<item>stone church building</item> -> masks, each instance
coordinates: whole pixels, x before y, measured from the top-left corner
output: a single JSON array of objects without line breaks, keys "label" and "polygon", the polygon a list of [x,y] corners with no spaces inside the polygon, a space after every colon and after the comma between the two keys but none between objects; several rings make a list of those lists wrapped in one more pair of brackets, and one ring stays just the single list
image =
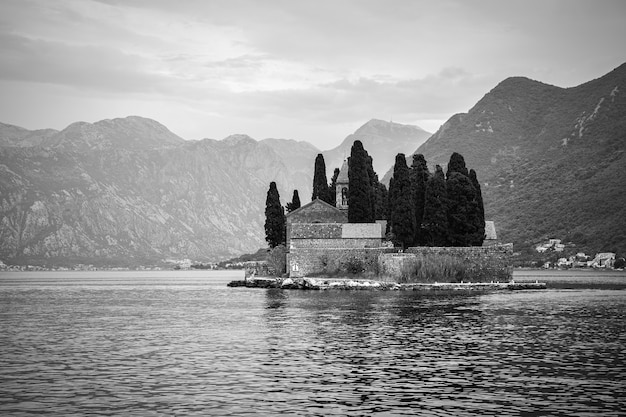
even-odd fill
[{"label": "stone church building", "polygon": [[[318,198],[286,215],[286,245],[287,249],[286,268],[290,277],[299,277],[330,274],[348,268],[369,270],[375,269],[380,255],[396,252],[391,243],[385,240],[386,220],[381,220],[374,223],[348,223],[348,164],[345,160],[336,181],[336,205],[332,206]],[[486,238],[483,246],[493,245],[496,239],[494,222],[486,222]]]},{"label": "stone church building", "polygon": [[386,221],[380,221],[376,223],[348,223],[348,161],[344,161],[336,182],[336,206],[331,205],[319,199],[313,201],[286,215],[287,270],[290,277],[300,277],[315,274],[327,273],[339,264],[356,259],[361,260],[376,257],[381,250],[389,247],[384,244]]}]

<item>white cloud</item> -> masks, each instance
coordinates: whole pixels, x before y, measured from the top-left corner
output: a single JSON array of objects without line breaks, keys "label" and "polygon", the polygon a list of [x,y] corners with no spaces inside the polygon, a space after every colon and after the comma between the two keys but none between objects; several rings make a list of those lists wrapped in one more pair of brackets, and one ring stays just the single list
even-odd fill
[{"label": "white cloud", "polygon": [[600,8],[587,2],[503,2],[488,0],[470,3],[452,0],[438,2],[365,0],[320,1],[274,0],[191,0],[174,2],[165,0],[57,0],[3,0],[0,4],[0,82],[11,92],[0,96],[0,120],[43,128],[43,120],[51,120],[43,106],[57,98],[55,112],[61,120],[90,120],[134,114],[155,118],[186,138],[222,137],[234,132],[247,133],[255,137],[287,137],[310,140],[327,148],[371,118],[393,119],[399,122],[416,123],[429,130],[455,113],[467,110],[502,79],[517,74],[564,86],[574,85],[602,75],[621,63],[621,41],[626,35],[623,19],[626,9],[623,2],[605,1]]}]

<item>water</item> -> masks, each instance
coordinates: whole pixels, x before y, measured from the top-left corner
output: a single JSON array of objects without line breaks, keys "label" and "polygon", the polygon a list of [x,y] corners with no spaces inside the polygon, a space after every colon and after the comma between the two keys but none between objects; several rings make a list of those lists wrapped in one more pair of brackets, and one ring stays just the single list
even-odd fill
[{"label": "water", "polygon": [[562,289],[512,292],[477,296],[425,296],[410,292],[281,291],[225,287],[226,282],[243,277],[241,273],[189,272],[49,272],[45,273],[0,273],[0,413],[4,416],[71,415],[315,415],[423,415],[442,416],[473,415],[622,415],[626,406],[626,290]]}]

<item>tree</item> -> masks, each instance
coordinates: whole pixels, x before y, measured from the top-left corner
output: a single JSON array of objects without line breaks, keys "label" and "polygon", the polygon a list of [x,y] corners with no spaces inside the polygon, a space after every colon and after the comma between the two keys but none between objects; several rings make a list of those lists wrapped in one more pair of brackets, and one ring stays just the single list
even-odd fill
[{"label": "tree", "polygon": [[476,199],[476,191],[470,179],[466,176],[459,172],[451,171],[446,183],[448,201],[447,209],[448,221],[448,240],[450,245],[455,246],[470,246],[475,238],[477,223],[476,218],[478,214],[478,209]]},{"label": "tree", "polygon": [[287,213],[289,213],[301,207],[301,203],[299,197],[298,190],[294,190],[292,198],[292,201],[287,203],[286,207],[287,211]]},{"label": "tree", "polygon": [[313,186],[312,200],[318,198],[332,205],[332,200],[329,190],[326,173],[326,168],[324,158],[321,153],[317,155],[315,160]]},{"label": "tree", "polygon": [[367,169],[369,180],[372,216],[374,220],[383,219],[387,219],[387,190],[384,184],[380,183],[378,176],[373,167],[373,158],[365,150],[367,163]]},{"label": "tree", "polygon": [[387,189],[385,185],[377,181],[373,187],[373,198],[375,202],[374,206],[375,210],[375,219],[378,220],[388,219],[388,206],[387,201],[388,197],[388,193]]},{"label": "tree", "polygon": [[482,246],[483,242],[485,238],[485,219],[484,204],[482,196],[482,193],[479,181],[477,179],[477,175],[474,169],[470,169],[470,179],[475,189],[476,193],[476,211],[473,215],[474,221],[476,225],[475,228],[475,233],[471,240],[471,245],[476,246]]},{"label": "tree", "polygon": [[[386,208],[388,223],[387,221],[387,226],[386,233],[391,233],[391,214],[395,205],[396,197],[397,197],[395,185],[393,176],[391,176],[389,184],[389,189],[387,193]],[[394,240],[392,237],[388,240]]]},{"label": "tree", "polygon": [[340,168],[335,168],[333,174],[329,188],[329,195],[331,199],[330,204],[334,206],[336,206],[336,182],[340,172]]},{"label": "tree", "polygon": [[469,178],[469,173],[466,166],[463,156],[457,152],[453,152],[450,158],[447,169],[446,175],[446,179],[448,179],[452,172],[459,172]]},{"label": "tree", "polygon": [[441,166],[437,165],[434,175],[426,182],[425,196],[424,215],[422,223],[424,231],[424,239],[429,246],[446,246],[448,242],[447,198],[446,183],[443,171]]},{"label": "tree", "polygon": [[413,199],[415,211],[415,222],[416,224],[414,244],[419,245],[425,244],[424,233],[421,225],[423,220],[424,214],[425,197],[426,183],[430,175],[425,158],[422,154],[414,154],[411,169],[411,181],[413,193]]},{"label": "tree", "polygon": [[267,193],[265,213],[265,229],[266,239],[271,249],[286,242],[285,234],[286,236],[284,209],[280,202],[280,197],[275,182],[271,182]]},{"label": "tree", "polygon": [[348,221],[351,223],[369,223],[374,222],[374,216],[372,212],[371,192],[371,188],[367,165],[367,154],[361,142],[357,139],[353,144],[349,161],[348,177],[349,183],[348,208]]},{"label": "tree", "polygon": [[415,237],[415,210],[409,169],[406,163],[406,156],[400,152],[396,157],[393,176],[394,182],[394,192],[395,196],[394,203],[391,214],[391,221],[392,223],[391,230],[394,236],[395,243],[399,245],[404,249],[412,243]]}]

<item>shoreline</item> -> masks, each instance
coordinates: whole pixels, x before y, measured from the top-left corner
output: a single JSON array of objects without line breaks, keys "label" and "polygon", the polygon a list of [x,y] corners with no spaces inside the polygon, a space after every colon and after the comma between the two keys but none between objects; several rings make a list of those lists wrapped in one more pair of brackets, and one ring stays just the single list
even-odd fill
[{"label": "shoreline", "polygon": [[543,282],[465,282],[455,283],[445,282],[423,283],[401,283],[364,279],[336,278],[283,278],[258,277],[232,281],[227,286],[232,287],[261,288],[295,289],[302,290],[373,290],[394,291],[401,290],[431,292],[449,291],[456,292],[461,291],[470,292],[503,291],[537,289],[546,289],[547,285]]}]

